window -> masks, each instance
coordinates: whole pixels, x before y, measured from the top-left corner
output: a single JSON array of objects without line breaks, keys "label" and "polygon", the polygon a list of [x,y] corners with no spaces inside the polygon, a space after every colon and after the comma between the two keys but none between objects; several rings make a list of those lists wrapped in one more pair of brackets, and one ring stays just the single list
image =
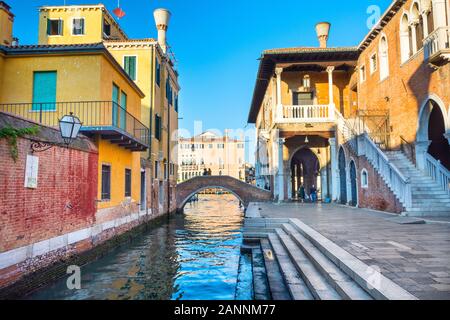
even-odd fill
[{"label": "window", "polygon": [[238,144],[237,147],[239,149],[244,149],[244,144]]},{"label": "window", "polygon": [[363,169],[361,173],[361,187],[363,188],[367,188],[369,187],[368,174],[367,170],[365,169]]},{"label": "window", "polygon": [[125,56],[124,59],[124,69],[125,71],[133,81],[136,81],[137,77],[137,57],[135,56]]},{"label": "window", "polygon": [[389,75],[389,68],[388,49],[388,45],[386,36],[383,36],[380,41],[379,48],[380,69],[380,80],[382,80],[388,77]]},{"label": "window", "polygon": [[411,34],[411,29],[409,26],[409,19],[406,13],[402,16],[400,28],[400,37],[401,55],[401,59],[402,63],[406,62],[412,54],[411,39],[412,35]]},{"label": "window", "polygon": [[370,71],[372,75],[377,69],[377,55],[375,52],[370,58]]},{"label": "window", "polygon": [[224,144],[219,144],[217,145],[218,149],[224,149]]},{"label": "window", "polygon": [[178,112],[178,95],[175,94],[175,98],[174,105],[175,111]]},{"label": "window", "polygon": [[47,22],[47,35],[52,36],[64,35],[63,34],[63,20],[59,19],[48,19]]},{"label": "window", "polygon": [[75,35],[84,35],[85,33],[85,22],[84,18],[74,18],[72,21],[72,34]]},{"label": "window", "polygon": [[162,136],[162,128],[161,117],[159,115],[155,115],[155,138],[160,141]]},{"label": "window", "polygon": [[366,79],[366,72],[365,65],[364,65],[360,67],[360,81],[361,83],[365,81]]},{"label": "window", "polygon": [[131,169],[125,169],[125,197],[131,197],[131,188],[132,174]]},{"label": "window", "polygon": [[154,173],[155,179],[158,179],[159,175],[159,162],[157,161],[155,161]]},{"label": "window", "polygon": [[42,72],[38,72],[34,72],[33,77],[33,95],[32,102],[33,100],[32,111],[56,111],[56,95],[57,75],[57,71],[46,71]]},{"label": "window", "polygon": [[172,105],[173,99],[173,95],[172,88],[170,84],[170,78],[169,76],[166,80],[166,96],[169,105]]},{"label": "window", "polygon": [[103,26],[103,30],[104,36],[109,37],[111,36],[111,27],[110,23],[106,20],[104,20]]},{"label": "window", "polygon": [[209,144],[209,149],[213,149],[213,144]]},{"label": "window", "polygon": [[305,75],[303,78],[303,87],[308,90],[309,89],[311,85],[310,84],[310,77],[309,75]]},{"label": "window", "polygon": [[314,104],[313,93],[311,92],[294,92],[293,95],[293,105],[312,105]]},{"label": "window", "polygon": [[111,166],[107,165],[102,165],[102,172],[101,183],[102,181],[101,188],[101,200],[104,201],[111,200]]},{"label": "window", "polygon": [[164,179],[167,180],[168,178],[168,165],[165,161],[164,166]]},{"label": "window", "polygon": [[158,59],[155,60],[156,66],[156,83],[159,87],[160,86],[161,78],[161,65],[158,60]]}]

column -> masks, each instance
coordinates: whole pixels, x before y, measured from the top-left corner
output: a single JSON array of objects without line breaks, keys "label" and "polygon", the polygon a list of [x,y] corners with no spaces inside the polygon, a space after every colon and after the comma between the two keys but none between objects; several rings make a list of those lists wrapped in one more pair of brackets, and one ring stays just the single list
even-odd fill
[{"label": "column", "polygon": [[416,159],[416,165],[419,169],[424,170],[426,169],[425,156],[431,143],[431,141],[418,141],[415,143]]},{"label": "column", "polygon": [[412,51],[414,55],[417,51],[418,50],[417,45],[417,37],[416,30],[417,24],[420,22],[417,20],[413,20],[410,25],[412,34]]},{"label": "column", "polygon": [[282,97],[282,88],[281,77],[283,70],[283,68],[277,68],[275,69],[276,79],[276,89],[277,95],[276,93],[277,98],[276,103],[276,108],[277,112],[276,117],[278,119],[282,119],[283,117]]},{"label": "column", "polygon": [[333,201],[337,201],[338,199],[338,184],[339,182],[337,177],[338,169],[337,153],[336,138],[330,138],[329,141],[330,146],[331,164],[331,196]]},{"label": "column", "polygon": [[278,191],[277,189],[278,197],[278,201],[280,202],[285,200],[286,198],[284,190],[284,167],[283,150],[285,139],[283,138],[279,138],[277,142],[278,144],[278,168],[277,179],[278,183],[277,185]]},{"label": "column", "polygon": [[335,69],[335,67],[334,66],[330,66],[328,67],[327,68],[328,77],[329,95],[329,118],[334,119],[335,113],[334,95],[333,84],[333,72]]}]

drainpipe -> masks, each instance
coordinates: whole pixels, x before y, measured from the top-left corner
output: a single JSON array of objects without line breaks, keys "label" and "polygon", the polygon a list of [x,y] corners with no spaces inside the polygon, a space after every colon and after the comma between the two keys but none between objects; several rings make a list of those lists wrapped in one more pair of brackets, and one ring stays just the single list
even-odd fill
[{"label": "drainpipe", "polygon": [[[168,160],[167,167],[167,180],[168,210],[168,214],[170,214],[170,206],[171,202],[170,195],[170,168],[171,164],[170,157],[171,142],[170,137],[171,139],[170,120],[171,106],[169,102],[168,103],[168,114],[167,135],[167,140],[168,138],[167,145],[167,156]],[[167,79],[169,79],[169,88],[170,86],[170,81],[169,72],[167,72]],[[166,63],[168,62],[168,58],[166,58]]]}]

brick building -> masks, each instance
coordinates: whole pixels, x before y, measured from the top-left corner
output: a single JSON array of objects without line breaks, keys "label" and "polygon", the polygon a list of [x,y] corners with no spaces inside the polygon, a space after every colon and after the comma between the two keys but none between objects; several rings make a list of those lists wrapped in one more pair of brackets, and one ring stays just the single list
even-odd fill
[{"label": "brick building", "polygon": [[256,124],[258,135],[256,158],[256,180],[259,187],[272,189],[277,200],[295,200],[302,184],[308,193],[312,186],[318,188],[320,197],[345,204],[413,215],[450,215],[450,146],[450,67],[449,30],[450,23],[449,0],[395,0],[358,46],[347,48],[328,48],[327,44],[330,28],[329,23],[319,23],[316,28],[320,44],[318,48],[290,48],[266,50],[262,55],[248,122]]}]

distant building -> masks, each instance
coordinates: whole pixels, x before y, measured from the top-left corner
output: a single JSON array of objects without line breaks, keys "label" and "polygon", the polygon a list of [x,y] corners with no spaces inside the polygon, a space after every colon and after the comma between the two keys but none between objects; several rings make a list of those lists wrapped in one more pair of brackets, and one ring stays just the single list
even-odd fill
[{"label": "distant building", "polygon": [[201,176],[210,170],[212,176],[219,176],[224,175],[233,177],[240,180],[245,181],[245,141],[232,138],[227,136],[223,137],[211,132],[206,132],[193,138],[180,138],[178,144],[178,181],[182,182],[197,176]]}]

